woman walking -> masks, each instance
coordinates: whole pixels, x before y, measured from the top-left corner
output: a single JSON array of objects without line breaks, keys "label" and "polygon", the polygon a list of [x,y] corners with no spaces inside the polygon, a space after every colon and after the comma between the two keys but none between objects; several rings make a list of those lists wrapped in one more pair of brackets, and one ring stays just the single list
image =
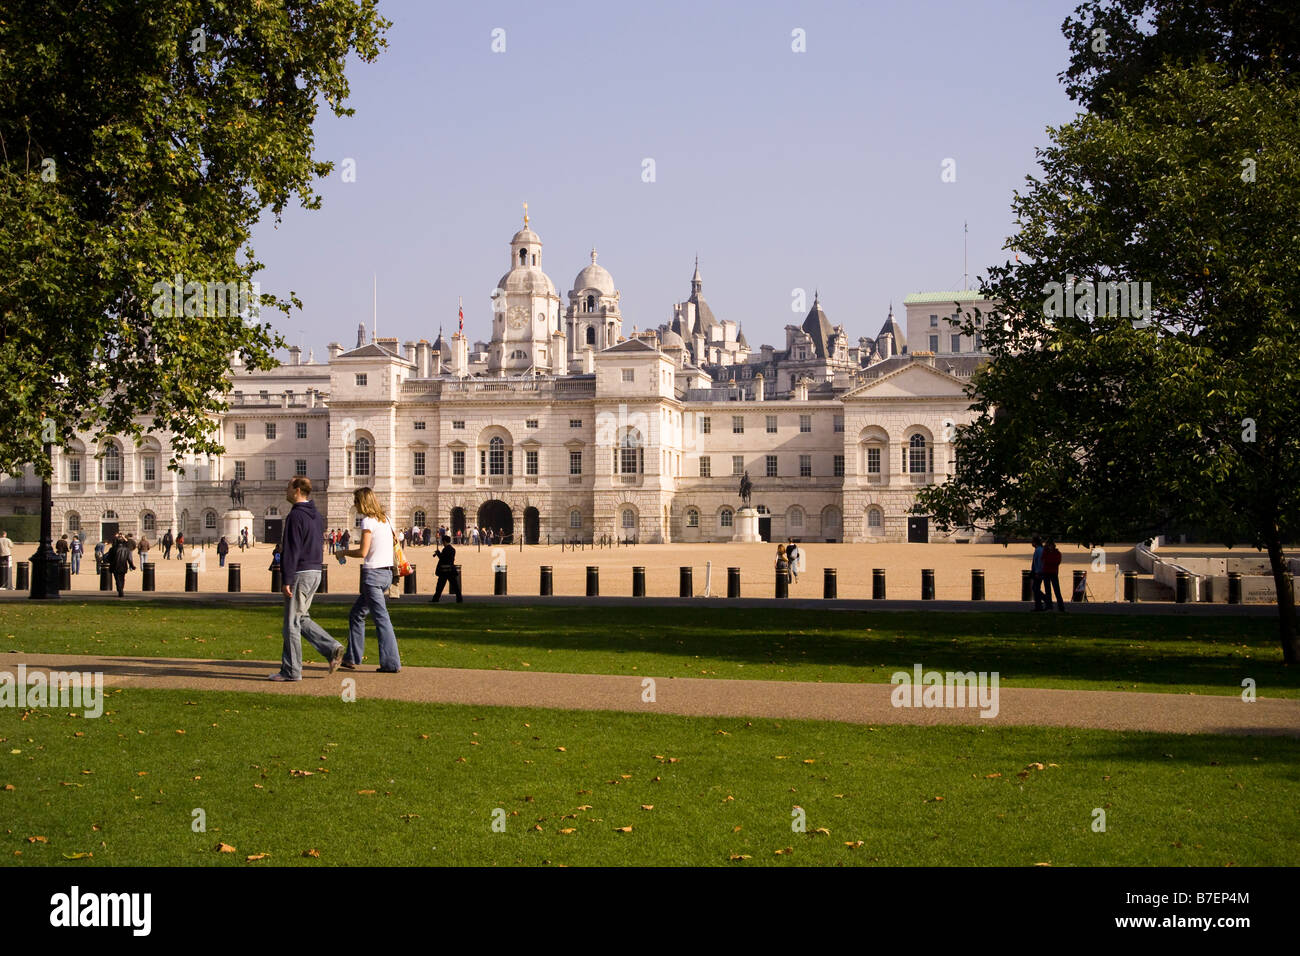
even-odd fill
[{"label": "woman walking", "polygon": [[217,545],[216,549],[219,559],[219,566],[224,568],[227,555],[229,552],[229,544],[225,536],[221,536]]},{"label": "woman walking", "polygon": [[361,592],[349,615],[349,643],[342,665],[346,670],[357,670],[363,658],[364,648],[365,619],[367,614],[373,615],[379,644],[379,673],[397,673],[401,666],[397,642],[386,605],[386,592],[393,580],[395,531],[370,487],[364,487],[354,491],[354,507],[363,518],[361,538],[356,548],[346,551],[346,556],[362,559]]}]

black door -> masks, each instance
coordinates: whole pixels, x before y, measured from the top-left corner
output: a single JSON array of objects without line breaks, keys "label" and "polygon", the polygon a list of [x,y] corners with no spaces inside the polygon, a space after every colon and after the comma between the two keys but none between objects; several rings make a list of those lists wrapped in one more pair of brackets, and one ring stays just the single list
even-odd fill
[{"label": "black door", "polygon": [[760,516],[758,520],[759,530],[760,537],[762,541],[767,542],[771,541],[771,520],[770,516]]},{"label": "black door", "polygon": [[119,530],[119,523],[115,521],[111,522],[106,521],[101,523],[101,536],[100,540],[111,542]]},{"label": "black door", "polygon": [[278,546],[281,536],[283,523],[283,519],[279,518],[266,518],[264,521],[264,527],[263,542]]},{"label": "black door", "polygon": [[466,531],[466,521],[464,508],[456,507],[451,510],[451,531],[453,535],[459,531],[463,536]]},{"label": "black door", "polygon": [[524,514],[524,524],[525,544],[534,545],[539,544],[540,530],[540,517],[538,509],[530,507],[525,509]]},{"label": "black door", "polygon": [[909,543],[928,543],[928,517],[908,517],[908,537],[907,539]]}]

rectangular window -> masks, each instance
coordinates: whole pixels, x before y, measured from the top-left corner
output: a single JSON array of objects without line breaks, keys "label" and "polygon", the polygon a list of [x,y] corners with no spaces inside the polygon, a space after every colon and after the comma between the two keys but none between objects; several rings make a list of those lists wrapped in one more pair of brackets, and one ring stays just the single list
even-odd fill
[{"label": "rectangular window", "polygon": [[778,423],[776,415],[766,415],[766,433],[771,434],[776,434],[778,430]]},{"label": "rectangular window", "polygon": [[975,336],[974,349],[977,352],[983,352],[983,338],[981,333],[977,332]]},{"label": "rectangular window", "polygon": [[304,477],[307,475],[307,459],[295,459],[295,476]]},{"label": "rectangular window", "polygon": [[413,475],[416,477],[422,477],[426,475],[425,466],[425,457],[426,453],[423,451],[417,451],[413,453]]},{"label": "rectangular window", "polygon": [[68,460],[68,479],[70,483],[77,484],[81,482],[81,460],[76,458]]},{"label": "rectangular window", "polygon": [[812,477],[812,455],[799,455],[799,461],[800,477]]},{"label": "rectangular window", "polygon": [[295,426],[296,428],[296,438],[300,440],[306,439],[308,437],[307,424],[306,422],[297,422]]},{"label": "rectangular window", "polygon": [[[422,420],[418,420],[414,422],[414,430],[426,430],[426,422]],[[304,435],[299,437],[306,437]]]},{"label": "rectangular window", "polygon": [[844,433],[844,420],[843,416],[835,416],[833,419],[833,431],[836,433]]},{"label": "rectangular window", "polygon": [[867,451],[867,474],[880,474],[881,470],[881,448],[869,448]]},{"label": "rectangular window", "polygon": [[265,429],[266,439],[276,439],[276,423],[270,422],[266,424]]},{"label": "rectangular window", "polygon": [[928,338],[929,350],[932,352],[938,352],[939,335],[930,335]]},{"label": "rectangular window", "polygon": [[582,526],[582,518],[581,511],[577,510],[570,511],[569,527],[573,529],[580,529]]},{"label": "rectangular window", "polygon": [[276,477],[276,464],[275,460],[266,460],[264,463],[264,477],[268,480],[274,480]]},{"label": "rectangular window", "polygon": [[702,456],[699,460],[699,476],[706,478],[711,477],[711,458],[708,456]]},{"label": "rectangular window", "polygon": [[234,464],[235,466],[235,479],[242,481],[246,480],[246,462],[237,460]]},{"label": "rectangular window", "polygon": [[582,475],[582,451],[570,451],[569,457],[570,461],[570,475]]},{"label": "rectangular window", "polygon": [[778,476],[778,455],[767,455],[765,458],[765,473],[766,477],[773,478]]},{"label": "rectangular window", "polygon": [[733,434],[744,434],[744,420],[743,416],[733,416]]},{"label": "rectangular window", "polygon": [[465,430],[465,420],[453,420],[452,425],[453,430]]},{"label": "rectangular window", "polygon": [[701,434],[711,434],[711,417],[706,416],[701,418]]},{"label": "rectangular window", "polygon": [[800,433],[810,433],[812,430],[812,416],[809,414],[800,414]]},{"label": "rectangular window", "polygon": [[583,423],[581,419],[569,419],[569,425],[571,429],[577,428],[581,428]]},{"label": "rectangular window", "polygon": [[526,475],[533,476],[538,475],[539,452],[535,450],[525,450],[525,457]]},{"label": "rectangular window", "polygon": [[732,474],[738,476],[743,474],[744,470],[744,458],[740,455],[734,455],[732,458]]},{"label": "rectangular window", "polygon": [[961,334],[953,334],[951,337],[951,351],[954,353],[961,353]]},{"label": "rectangular window", "polygon": [[156,458],[153,456],[147,456],[142,459],[143,480],[146,482],[154,482],[156,479]]},{"label": "rectangular window", "polygon": [[452,468],[452,476],[464,476],[465,472],[465,452],[462,450],[453,450],[451,454]]},{"label": "rectangular window", "polygon": [[244,440],[246,437],[246,423],[237,423],[235,426],[235,436],[236,440]]},{"label": "rectangular window", "polygon": [[356,387],[363,387],[367,386],[367,373],[355,373],[355,383]]},{"label": "rectangular window", "polygon": [[929,317],[929,326],[932,328],[938,328],[938,318],[937,314],[931,314]]},{"label": "rectangular window", "polygon": [[845,456],[841,454],[833,455],[833,477],[844,477]]},{"label": "rectangular window", "polygon": [[526,429],[539,429],[539,419],[527,419],[526,422]]},{"label": "rectangular window", "polygon": [[634,382],[634,369],[626,368],[621,369],[621,378],[623,383],[630,383]]}]

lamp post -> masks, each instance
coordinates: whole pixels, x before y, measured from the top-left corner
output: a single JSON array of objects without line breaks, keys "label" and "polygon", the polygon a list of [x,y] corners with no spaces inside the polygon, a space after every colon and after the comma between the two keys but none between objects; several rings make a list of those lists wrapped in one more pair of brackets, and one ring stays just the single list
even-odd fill
[{"label": "lamp post", "polygon": [[[59,583],[60,561],[53,547],[52,534],[52,498],[51,475],[44,475],[42,481],[41,522],[40,543],[37,551],[31,559],[30,599],[57,599],[59,595]],[[52,445],[47,441],[43,446],[46,461],[52,463]]]}]

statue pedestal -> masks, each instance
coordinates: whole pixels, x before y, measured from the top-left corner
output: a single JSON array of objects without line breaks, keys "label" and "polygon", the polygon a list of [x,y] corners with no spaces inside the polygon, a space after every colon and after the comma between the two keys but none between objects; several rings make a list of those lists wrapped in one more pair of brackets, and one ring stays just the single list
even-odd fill
[{"label": "statue pedestal", "polygon": [[225,537],[231,548],[236,547],[240,531],[247,528],[250,543],[254,540],[253,523],[253,515],[250,511],[243,509],[233,509],[226,512],[221,516],[220,527],[220,535]]},{"label": "statue pedestal", "polygon": [[749,507],[742,507],[734,514],[734,532],[731,541],[739,543],[757,543],[762,541],[759,531],[759,517],[756,511]]}]

